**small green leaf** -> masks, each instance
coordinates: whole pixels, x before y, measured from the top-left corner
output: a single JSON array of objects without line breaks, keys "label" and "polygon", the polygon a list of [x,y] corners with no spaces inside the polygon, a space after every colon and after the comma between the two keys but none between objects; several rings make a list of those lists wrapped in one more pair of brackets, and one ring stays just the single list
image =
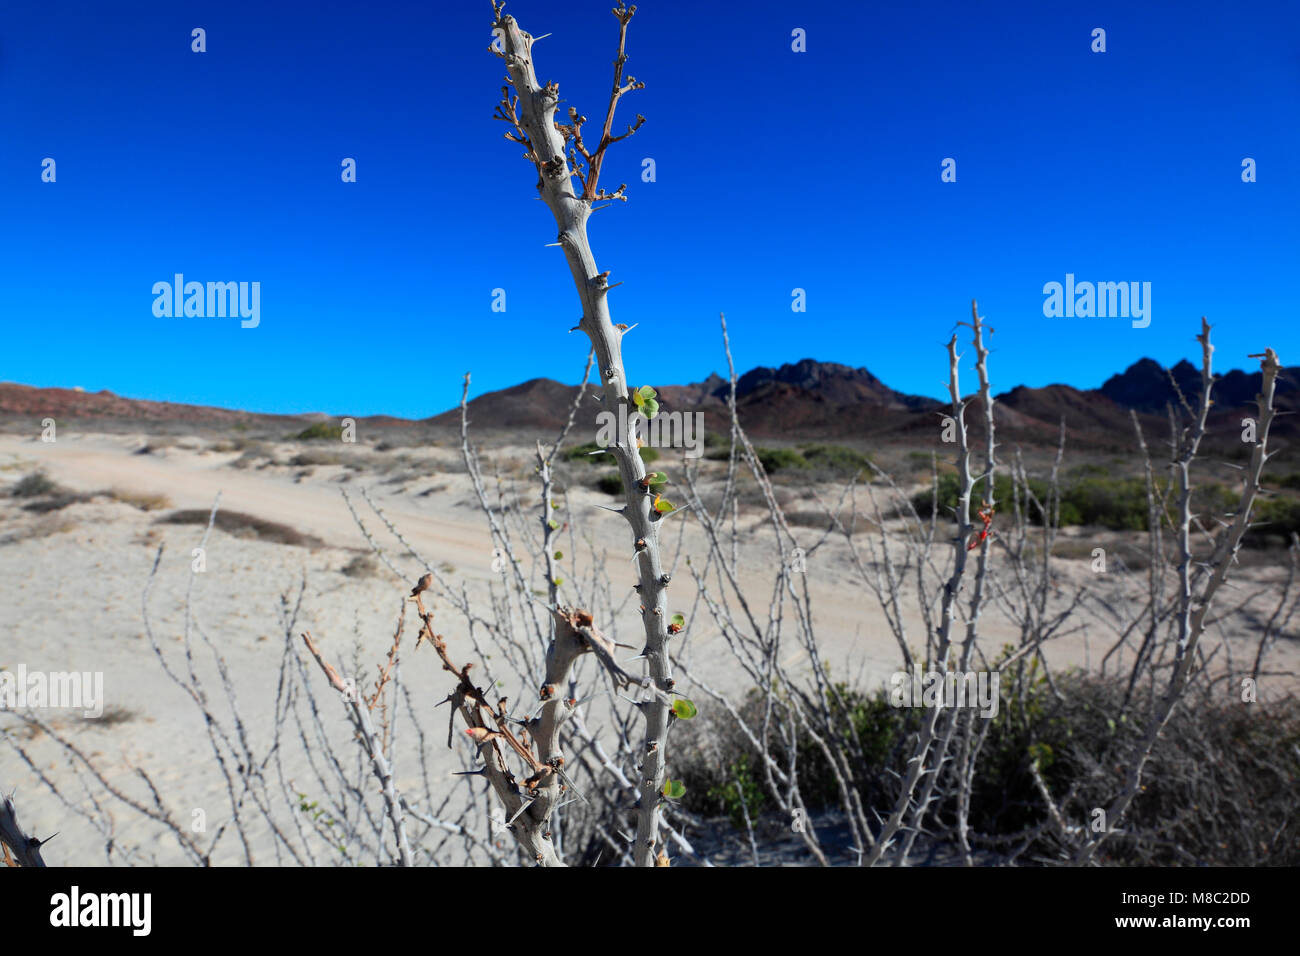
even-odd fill
[{"label": "small green leaf", "polygon": [[657,393],[653,387],[646,385],[648,386],[643,386],[638,389],[638,395],[644,399],[653,399],[657,397]]},{"label": "small green leaf", "polygon": [[563,583],[564,578],[560,577],[556,577],[554,580],[554,585],[559,588]]},{"label": "small green leaf", "polygon": [[640,405],[642,413],[647,419],[652,419],[657,415],[659,408],[659,404],[654,398],[646,398]]},{"label": "small green leaf", "polygon": [[684,628],[686,622],[684,616],[679,613],[671,615],[670,622],[679,629]]},{"label": "small green leaf", "polygon": [[556,530],[559,528],[559,524],[557,520],[553,518],[550,518],[547,523],[548,527],[552,530]]},{"label": "small green leaf", "polygon": [[563,556],[563,551],[555,551],[553,556],[555,560],[562,560]]},{"label": "small green leaf", "polygon": [[670,779],[665,782],[663,789],[663,795],[671,799],[678,799],[686,793],[685,785],[680,781]]},{"label": "small green leaf", "polygon": [[677,698],[673,703],[672,707],[673,711],[679,719],[690,719],[696,716],[698,712],[696,707],[690,699],[682,698]]},{"label": "small green leaf", "polygon": [[651,472],[646,476],[648,484],[652,486],[657,485],[661,485],[667,483],[668,479],[666,474],[662,472]]},{"label": "small green leaf", "polygon": [[654,505],[655,510],[661,513],[668,513],[673,511],[676,507],[670,502],[657,495],[655,496]]}]

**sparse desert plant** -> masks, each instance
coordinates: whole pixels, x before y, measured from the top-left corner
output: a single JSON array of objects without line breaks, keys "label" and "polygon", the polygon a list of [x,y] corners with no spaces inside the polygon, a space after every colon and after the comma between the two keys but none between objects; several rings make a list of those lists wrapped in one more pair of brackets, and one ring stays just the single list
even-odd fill
[{"label": "sparse desert plant", "polygon": [[9,489],[10,496],[21,498],[27,498],[53,495],[64,490],[43,471],[39,470],[27,473]]},{"label": "sparse desert plant", "polygon": [[[602,450],[602,446],[593,440],[567,449],[562,453],[562,458],[569,461],[584,462],[595,465],[608,464],[612,461],[612,453]],[[657,461],[661,455],[658,450],[648,446],[638,448],[638,453],[642,461],[647,464]]]},{"label": "sparse desert plant", "polygon": [[[432,618],[420,603],[423,631],[457,681],[452,708],[459,710],[483,757],[483,772],[512,820],[515,840],[542,865],[562,864],[553,843],[551,818],[569,781],[561,752],[560,726],[573,718],[576,701],[562,696],[573,666],[582,654],[593,652],[617,688],[639,688],[642,695],[635,706],[644,722],[643,763],[636,791],[636,834],[629,852],[637,865],[649,866],[663,859],[660,804],[674,788],[665,776],[669,724],[674,712],[673,682],[667,649],[669,634],[665,591],[669,580],[660,555],[659,529],[674,509],[647,475],[634,433],[637,411],[652,419],[658,407],[654,390],[647,385],[630,389],[622,358],[622,339],[629,328],[612,324],[608,305],[609,273],[597,271],[585,228],[594,202],[625,199],[625,185],[610,193],[597,185],[608,146],[635,133],[643,117],[621,134],[611,132],[616,107],[621,96],[644,85],[624,75],[626,32],[635,10],[620,3],[613,11],[620,25],[612,93],[599,139],[589,148],[581,130],[587,119],[571,106],[566,124],[553,119],[559,100],[557,83],[539,84],[532,51],[535,40],[494,2],[494,30],[509,77],[496,112],[510,127],[505,137],[520,145],[539,176],[538,191],[557,222],[559,243],[572,269],[583,311],[578,327],[590,338],[607,411],[626,410],[632,427],[624,426],[610,452],[618,465],[626,504],[619,511],[628,522],[640,596],[647,609],[644,615],[646,677],[636,679],[613,660],[613,642],[602,635],[592,612],[559,604],[554,540],[562,525],[555,515],[550,467],[559,444],[537,454],[543,506],[540,548],[547,564],[550,636],[536,715],[525,724],[529,734],[522,741],[513,734],[506,713],[468,678],[468,668],[454,664],[447,643],[432,630]],[[517,779],[505,755],[521,763],[526,779]],[[413,592],[418,603],[425,583]]]},{"label": "sparse desert plant", "polygon": [[61,488],[58,492],[37,498],[22,506],[23,510],[31,513],[44,514],[61,510],[71,505],[89,501],[93,496],[83,493],[74,492]]},{"label": "sparse desert plant", "polygon": [[296,453],[288,462],[288,466],[297,468],[341,465],[348,466],[356,464],[355,458],[340,449],[318,448],[313,448]]},{"label": "sparse desert plant", "polygon": [[294,439],[300,441],[341,441],[343,434],[343,426],[332,422],[316,422],[295,435]]},{"label": "sparse desert plant", "polygon": [[765,471],[769,474],[792,469],[803,469],[808,467],[809,463],[801,453],[794,449],[784,448],[771,448],[757,447],[755,452]]},{"label": "sparse desert plant", "polygon": [[830,444],[812,444],[801,446],[799,450],[806,463],[820,476],[843,480],[869,473],[871,461],[869,457],[847,446]]},{"label": "sparse desert plant", "polygon": [[[609,452],[618,465],[624,505],[619,511],[631,526],[630,546],[644,612],[646,677],[633,676],[614,660],[614,642],[603,634],[594,611],[560,603],[559,536],[568,525],[559,515],[551,469],[563,435],[547,450],[538,445],[536,471],[541,483],[541,521],[536,544],[546,567],[547,633],[538,632],[548,650],[533,679],[542,686],[534,712],[521,723],[511,717],[505,701],[492,698],[469,677],[469,664],[459,664],[449,641],[434,631],[432,614],[424,607],[422,592],[441,583],[431,569],[411,591],[421,620],[420,642],[429,642],[456,680],[451,698],[482,758],[480,770],[511,821],[510,832],[527,857],[544,866],[564,865],[556,849],[554,814],[573,782],[561,746],[561,725],[580,722],[577,698],[565,696],[574,667],[585,654],[593,654],[616,689],[640,691],[634,708],[644,722],[642,759],[635,790],[636,837],[623,855],[642,867],[666,862],[661,804],[682,795],[682,784],[665,776],[670,721],[695,708],[676,699],[667,648],[669,635],[684,628],[684,619],[665,612],[667,575],[660,553],[660,528],[677,509],[662,492],[664,477],[647,471],[634,431],[638,413],[652,419],[659,409],[654,388],[643,385],[630,390],[622,359],[622,337],[630,329],[612,324],[608,304],[609,272],[597,272],[585,229],[594,202],[625,199],[623,185],[611,194],[597,185],[608,146],[633,134],[644,118],[618,136],[610,130],[620,96],[644,85],[624,75],[626,32],[635,8],[615,7],[619,30],[613,89],[600,139],[589,149],[581,131],[586,119],[571,107],[568,124],[554,122],[558,86],[538,84],[531,50],[535,41],[494,1],[494,32],[509,75],[496,114],[512,128],[505,137],[521,145],[539,176],[538,189],[559,227],[559,242],[571,266],[584,312],[578,326],[590,339],[605,408],[629,413]],[[466,398],[462,399],[462,447],[474,487],[522,590],[527,589],[500,522],[515,509],[494,509],[486,496],[478,458],[467,442]],[[372,747],[403,861],[410,855],[402,840],[399,803]],[[372,739],[363,710],[351,707],[361,737]],[[335,684],[333,670],[309,641],[309,648]]]},{"label": "sparse desert plant", "polygon": [[348,577],[357,578],[364,578],[376,576],[379,572],[378,562],[369,554],[357,554],[349,562],[340,569],[340,573]]},{"label": "sparse desert plant", "polygon": [[167,509],[171,507],[170,499],[164,494],[138,492],[115,487],[102,494],[114,501],[129,505],[145,512]]},{"label": "sparse desert plant", "polygon": [[55,514],[42,514],[39,518],[24,527],[19,527],[0,535],[0,545],[12,544],[26,540],[37,540],[72,531],[77,527],[77,523],[69,518]]},{"label": "sparse desert plant", "polygon": [[[234,536],[251,538],[272,543],[311,548],[321,547],[324,543],[317,537],[303,533],[283,524],[240,512],[220,511],[216,514],[215,527]],[[158,519],[160,524],[207,526],[211,517],[211,511],[199,509],[188,509],[177,511]]]}]

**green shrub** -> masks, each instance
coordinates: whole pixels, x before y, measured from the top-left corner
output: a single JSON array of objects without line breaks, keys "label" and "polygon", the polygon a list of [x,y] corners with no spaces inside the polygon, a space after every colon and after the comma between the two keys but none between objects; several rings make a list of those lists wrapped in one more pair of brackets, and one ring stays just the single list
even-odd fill
[{"label": "green shrub", "polygon": [[1300,533],[1300,500],[1279,497],[1263,499],[1257,498],[1251,516],[1252,527],[1248,529],[1244,540],[1254,546],[1267,544],[1272,539],[1281,538],[1284,543],[1294,533]]},{"label": "green shrub", "polygon": [[1072,478],[1105,478],[1113,475],[1113,468],[1100,463],[1084,463],[1073,467],[1068,470],[1068,475]]},{"label": "green shrub", "polygon": [[740,829],[744,827],[746,813],[751,823],[755,822],[767,803],[767,797],[750,764],[750,756],[743,753],[726,768],[726,781],[709,788],[706,793],[707,799],[720,807],[726,812],[734,827]]},{"label": "green shrub", "polygon": [[870,461],[869,457],[849,447],[838,445],[811,444],[801,447],[802,454],[808,465],[821,472],[828,473],[838,478],[849,478],[862,472],[870,472]]},{"label": "green shrub", "polygon": [[[1112,530],[1149,531],[1149,515],[1145,479],[1136,477],[1094,477],[1086,475],[1073,477],[1062,483],[1060,504],[1060,526],[1100,526]],[[1193,489],[1193,512],[1204,515],[1225,515],[1235,510],[1239,497],[1236,491],[1219,484],[1206,484]],[[942,516],[950,516],[957,503],[958,479],[955,474],[940,475],[938,498]],[[994,485],[997,511],[1005,513],[1011,511],[1012,485],[1009,476],[997,475]],[[921,517],[930,517],[933,490],[926,488],[914,496],[913,503]],[[1044,480],[1030,478],[1029,489],[1043,506],[1047,506],[1048,485]],[[1042,524],[1042,516],[1037,507],[1025,504],[1022,497],[1022,505],[1031,523]],[[971,498],[973,516],[982,497],[982,481],[976,481]],[[1154,487],[1158,496],[1166,494],[1167,482],[1158,478]]]},{"label": "green shrub", "polygon": [[[1300,702],[1294,698],[1243,706],[1229,695],[1177,709],[1161,735],[1122,830],[1104,848],[1102,862],[1130,865],[1297,865],[1300,861],[1300,808],[1293,796],[1300,779]],[[1124,680],[1109,681],[1074,672],[1057,673],[1051,686],[1037,662],[1026,661],[1001,672],[999,709],[987,726],[972,786],[969,822],[975,834],[998,839],[1041,827],[1044,833],[1025,858],[1052,859],[1057,852],[1029,763],[1035,760],[1052,794],[1075,796],[1061,807],[1071,820],[1086,824],[1090,807],[1105,806],[1117,787],[1113,770],[1130,757],[1141,738],[1151,692],[1131,693]],[[924,709],[892,707],[887,688],[868,693],[838,682],[826,697],[834,726],[853,729],[849,778],[864,807],[885,811],[898,797],[898,774],[904,774]],[[752,821],[769,800],[756,749],[729,720],[702,715],[679,732],[677,768],[689,788],[682,802],[695,813],[728,816],[736,827],[744,826],[739,795],[743,794]],[[835,777],[813,740],[801,730],[796,742],[801,791],[810,809],[835,808],[841,799]],[[935,790],[937,801],[930,819],[951,822],[956,811],[952,760]],[[738,710],[751,727],[762,726],[763,696],[753,689]],[[789,763],[780,734],[773,735],[771,754],[781,767]]]},{"label": "green shrub", "polygon": [[604,447],[594,441],[590,441],[565,450],[562,455],[565,460],[572,461],[582,461],[592,464],[607,464],[612,460],[612,456],[590,454]]},{"label": "green shrub", "polygon": [[[959,481],[957,474],[941,473],[939,477],[938,500],[940,517],[951,517],[958,503]],[[1000,511],[1007,512],[1012,510],[1013,486],[1009,476],[1000,474],[995,477],[994,486],[995,508]],[[932,487],[927,487],[913,496],[912,503],[921,517],[927,518],[931,515],[934,499]],[[973,485],[971,495],[971,515],[973,519],[984,497],[984,480],[977,480]],[[1047,505],[1048,483],[1032,478],[1029,483],[1030,490],[1043,506]],[[1041,524],[1041,516],[1033,505],[1028,503],[1021,491],[1021,508],[1028,511],[1032,522]],[[1066,521],[1067,515],[1077,519],[1077,511],[1069,510],[1062,503],[1062,523],[1080,523],[1076,520]]]},{"label": "green shrub", "polygon": [[295,436],[296,440],[304,441],[315,440],[328,440],[341,441],[343,434],[342,425],[326,422],[316,422]]},{"label": "green shrub", "polygon": [[[601,464],[608,465],[614,460],[612,452],[605,455],[591,454],[605,447],[591,441],[574,447],[563,452],[562,457],[569,461],[582,461],[592,464]],[[660,456],[658,449],[643,446],[639,451],[642,461],[648,464],[657,461]]]},{"label": "green shrub", "polygon": [[1272,487],[1297,490],[1300,490],[1300,472],[1294,472],[1273,476],[1266,473],[1261,478],[1261,483]]},{"label": "green shrub", "polygon": [[913,450],[908,452],[906,458],[908,469],[912,472],[928,472],[932,471],[934,456],[932,452],[920,451]]},{"label": "green shrub", "polygon": [[1066,487],[1062,495],[1062,522],[1065,518],[1065,505],[1072,505],[1071,524],[1099,525],[1112,530],[1149,530],[1149,513],[1145,480],[1140,478],[1083,478]]},{"label": "green shrub", "polygon": [[755,452],[765,472],[772,474],[784,469],[808,467],[808,461],[799,452],[792,449],[757,447]]}]

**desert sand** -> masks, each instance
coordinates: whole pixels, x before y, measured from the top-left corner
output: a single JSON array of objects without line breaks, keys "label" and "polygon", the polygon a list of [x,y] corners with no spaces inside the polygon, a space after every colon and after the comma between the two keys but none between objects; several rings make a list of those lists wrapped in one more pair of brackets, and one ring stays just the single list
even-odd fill
[{"label": "desert sand", "polygon": [[[223,793],[198,710],[166,676],[146,640],[142,598],[160,544],[165,547],[148,601],[153,632],[178,667],[183,657],[184,597],[191,586],[195,620],[220,648],[231,673],[244,719],[255,736],[269,723],[285,636],[278,608],[306,580],[297,631],[310,630],[337,664],[349,660],[355,643],[368,666],[384,658],[403,597],[423,570],[370,514],[366,523],[404,576],[401,581],[380,565],[372,575],[342,573],[369,546],[339,492],[364,486],[412,545],[475,600],[483,600],[494,577],[492,541],[455,447],[420,450],[416,472],[399,481],[342,466],[237,468],[238,451],[214,451],[203,437],[184,438],[141,455],[145,434],[98,434],[69,430],[48,444],[34,434],[0,434],[0,492],[37,468],[74,493],[123,488],[138,496],[166,496],[168,507],[151,511],[105,496],[42,514],[25,513],[16,499],[0,496],[0,668],[104,673],[105,717],[95,721],[67,711],[44,715],[102,768],[106,778],[130,793],[143,793],[132,767],[145,768],[176,816],[187,820],[194,808],[221,807]],[[875,687],[899,668],[899,651],[874,596],[857,580],[841,543],[833,539],[810,557],[807,573],[821,652],[835,674],[850,674]],[[103,864],[104,836],[58,802],[8,747],[0,747],[0,786],[17,790],[23,823],[39,836],[60,832],[44,853],[50,864]],[[608,555],[610,579],[623,610],[603,627],[631,643],[640,630],[635,601],[618,597],[632,575],[624,571],[627,529],[621,518],[594,507],[610,500],[593,489],[575,486],[568,494],[568,510]],[[319,547],[291,546],[213,530],[203,574],[192,573],[192,555],[205,530],[200,525],[159,523],[158,518],[178,509],[210,509],[219,494],[221,508],[279,522],[323,542]],[[693,616],[686,652],[690,667],[717,689],[740,694],[746,681],[703,609]],[[185,862],[172,839],[138,814],[118,809],[119,837],[161,864]],[[774,557],[757,511],[748,522],[755,544],[742,549],[742,570],[765,614]],[[430,707],[446,695],[447,679],[427,647],[413,653],[408,642],[402,658],[403,678]],[[1053,668],[1094,665],[1106,642],[1105,630],[1089,627],[1050,645],[1046,656]],[[83,798],[49,737],[28,735],[12,715],[0,713],[0,725],[19,735],[37,763],[74,798]],[[679,582],[691,580],[683,558],[706,552],[697,524],[682,520],[668,539]],[[445,727],[445,709],[432,719],[430,766],[439,775],[461,768],[470,748],[448,751],[436,728]],[[1282,567],[1262,566],[1240,571],[1260,595],[1252,606],[1264,614],[1281,583]],[[985,648],[1016,642],[1015,626],[993,608],[981,624]],[[472,654],[457,617],[441,599],[432,601],[445,635],[467,660]],[[1256,637],[1228,625],[1228,645],[1234,656],[1253,655]],[[1295,671],[1298,653],[1294,639],[1281,641],[1272,660],[1278,669]],[[524,447],[493,451],[493,460],[525,462],[530,452]],[[1069,580],[1089,578],[1086,560],[1064,564]],[[397,768],[399,788],[412,781],[419,768],[410,762]],[[348,739],[341,707],[330,699],[339,740]],[[230,842],[214,863],[239,863],[236,847]],[[918,644],[922,621],[911,608],[908,630]],[[803,653],[792,643],[788,662],[800,667]],[[447,776],[448,792],[461,784]]]}]

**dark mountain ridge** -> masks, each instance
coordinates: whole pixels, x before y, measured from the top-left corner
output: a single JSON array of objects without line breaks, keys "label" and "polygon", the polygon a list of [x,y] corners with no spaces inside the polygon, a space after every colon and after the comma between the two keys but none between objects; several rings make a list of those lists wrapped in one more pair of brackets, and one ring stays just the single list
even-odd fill
[{"label": "dark mountain ridge", "polygon": [[[807,358],[775,368],[757,366],[737,378],[736,403],[742,423],[756,439],[795,441],[932,441],[948,405],[934,399],[897,392],[865,369]],[[1145,357],[1105,381],[1100,388],[1085,390],[1059,384],[1040,387],[1019,386],[995,396],[995,414],[1005,442],[1055,443],[1063,418],[1071,445],[1095,448],[1131,448],[1134,439],[1131,413],[1135,413],[1151,441],[1167,432],[1167,406],[1179,407],[1179,391],[1194,404],[1200,387],[1200,372],[1185,360],[1168,369]],[[81,423],[114,421],[118,428],[186,424],[231,428],[257,425],[288,431],[321,419],[324,415],[266,415],[236,410],[122,398],[111,393],[0,383],[0,419],[10,421],[49,417]],[[479,396],[468,403],[468,417],[475,432],[546,434],[562,428],[578,389],[546,378],[537,378]],[[664,412],[703,412],[706,430],[725,435],[730,383],[715,373],[700,383],[656,386]],[[1261,373],[1232,370],[1215,378],[1210,430],[1228,442],[1240,427],[1240,418],[1254,415],[1253,401],[1261,382]],[[456,408],[417,422],[388,416],[354,416],[360,425],[386,430],[459,430],[460,410]],[[1286,369],[1279,378],[1276,403],[1280,411],[1300,411],[1300,374]],[[593,394],[579,403],[574,435],[592,435],[603,407]],[[983,415],[973,399],[965,416],[973,436],[981,435]],[[1275,436],[1287,439],[1297,428],[1295,416],[1283,415],[1275,423]]]}]

